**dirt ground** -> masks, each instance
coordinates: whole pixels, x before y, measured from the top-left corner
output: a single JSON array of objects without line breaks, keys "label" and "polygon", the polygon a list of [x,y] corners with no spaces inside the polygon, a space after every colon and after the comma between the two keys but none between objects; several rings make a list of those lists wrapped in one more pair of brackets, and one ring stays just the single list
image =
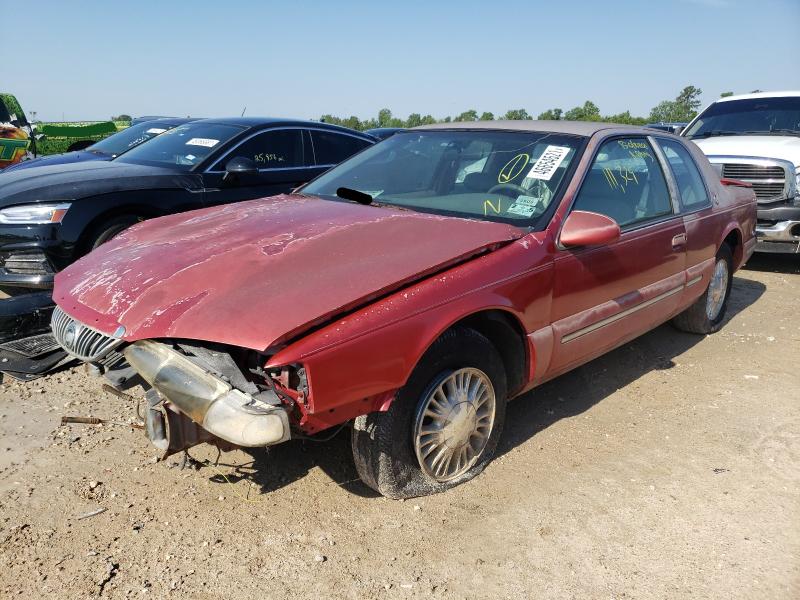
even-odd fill
[{"label": "dirt ground", "polygon": [[[75,368],[26,384],[6,380],[0,391],[0,597],[83,598],[95,597],[216,598],[800,598],[800,258],[757,256],[735,279],[728,322],[720,333],[705,338],[679,333],[666,325],[512,403],[499,456],[479,478],[445,494],[402,502],[377,497],[356,479],[346,431],[327,443],[291,442],[268,451],[223,453],[219,466],[179,469],[177,457],[156,465],[155,453],[140,431],[117,425],[58,425],[61,415],[88,415],[128,422],[136,418],[134,405],[102,391],[100,382]],[[204,446],[191,451],[197,460],[215,460],[217,451]]]}]

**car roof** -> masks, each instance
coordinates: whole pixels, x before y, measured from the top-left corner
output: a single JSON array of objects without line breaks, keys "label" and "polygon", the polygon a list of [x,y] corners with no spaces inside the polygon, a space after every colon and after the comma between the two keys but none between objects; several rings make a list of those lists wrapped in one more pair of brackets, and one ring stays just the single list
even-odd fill
[{"label": "car roof", "polygon": [[287,118],[263,117],[229,117],[225,118],[209,118],[198,121],[217,124],[226,124],[254,129],[267,128],[277,126],[295,126],[316,128],[342,132],[361,137],[367,140],[375,141],[372,137],[355,130],[340,126],[317,121],[303,120]]},{"label": "car roof", "polygon": [[498,120],[494,121],[480,121],[441,123],[432,125],[426,125],[414,128],[411,130],[448,130],[457,129],[480,130],[505,130],[539,132],[561,133],[588,137],[600,131],[607,129],[626,129],[637,132],[647,133],[647,129],[643,127],[601,122],[568,121],[560,120]]},{"label": "car roof", "polygon": [[715,103],[747,99],[767,98],[790,97],[800,97],[800,91],[794,91],[759,92],[729,96],[715,100]]}]

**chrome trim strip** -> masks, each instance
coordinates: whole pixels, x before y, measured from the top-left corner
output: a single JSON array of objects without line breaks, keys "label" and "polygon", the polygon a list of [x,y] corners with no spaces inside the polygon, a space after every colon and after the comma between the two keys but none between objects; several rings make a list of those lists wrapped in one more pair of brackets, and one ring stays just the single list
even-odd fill
[{"label": "chrome trim strip", "polygon": [[702,275],[699,275],[694,278],[688,281],[687,282],[685,286],[687,288],[701,281],[702,279]]},{"label": "chrome trim strip", "polygon": [[679,293],[685,289],[686,285],[681,285],[632,307],[622,311],[588,326],[562,337],[561,344],[567,343],[603,327],[604,327],[667,298]]}]

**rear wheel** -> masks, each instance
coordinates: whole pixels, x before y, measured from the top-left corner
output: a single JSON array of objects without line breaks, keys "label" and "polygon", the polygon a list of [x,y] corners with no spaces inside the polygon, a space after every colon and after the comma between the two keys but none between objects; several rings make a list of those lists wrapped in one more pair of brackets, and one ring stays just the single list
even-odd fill
[{"label": "rear wheel", "polygon": [[674,318],[672,323],[680,330],[692,333],[707,334],[718,331],[723,324],[732,285],[733,267],[733,256],[730,246],[723,244],[717,254],[714,266],[708,286],[704,294],[685,311]]},{"label": "rear wheel", "polygon": [[472,329],[457,328],[447,332],[425,353],[406,384],[400,391],[388,411],[368,414],[357,418],[353,426],[352,447],[357,471],[364,482],[383,495],[394,498],[407,498],[441,492],[474,477],[480,473],[493,456],[502,431],[505,415],[507,388],[505,371],[499,353],[487,338]]}]

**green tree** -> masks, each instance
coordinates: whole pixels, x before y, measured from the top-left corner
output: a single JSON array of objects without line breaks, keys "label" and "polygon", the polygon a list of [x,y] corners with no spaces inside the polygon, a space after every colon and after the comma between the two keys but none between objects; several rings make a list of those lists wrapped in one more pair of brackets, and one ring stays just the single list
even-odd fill
[{"label": "green tree", "polygon": [[503,117],[502,116],[503,120],[532,120],[532,118],[525,109],[513,109],[507,111]]},{"label": "green tree", "polygon": [[113,121],[125,121],[129,122],[132,121],[132,117],[129,115],[125,114],[121,114],[117,116],[112,116],[111,119]]},{"label": "green tree", "polygon": [[601,120],[605,122],[634,125],[643,125],[647,123],[647,118],[631,116],[630,111],[626,111],[614,115],[604,116]]},{"label": "green tree", "polygon": [[720,94],[720,97],[723,98],[728,97],[734,95],[734,92],[730,91],[728,91]]},{"label": "green tree", "polygon": [[600,121],[601,117],[599,109],[592,101],[586,100],[583,106],[576,107],[564,113],[564,120],[579,121]]},{"label": "green tree", "polygon": [[378,121],[378,127],[392,127],[392,114],[391,110],[387,108],[384,108],[379,111],[378,116],[377,123]]},{"label": "green tree", "polygon": [[702,90],[691,85],[685,87],[673,101],[667,100],[663,101],[651,110],[649,120],[655,122],[680,122],[691,121],[697,114],[697,110],[701,104],[700,98]]},{"label": "green tree", "polygon": [[482,121],[491,121],[495,118],[493,113],[492,112],[484,111],[480,116],[479,120]]},{"label": "green tree", "polygon": [[563,113],[562,109],[558,108],[549,109],[539,114],[537,118],[539,120],[561,120]]},{"label": "green tree", "polygon": [[411,113],[405,123],[405,127],[409,128],[418,126],[422,124],[422,116],[418,113]]},{"label": "green tree", "polygon": [[470,109],[462,113],[453,119],[456,122],[461,122],[478,121],[478,114],[476,110]]},{"label": "green tree", "polygon": [[424,116],[423,115],[420,125],[430,125],[435,124],[439,121],[431,115],[429,114]]}]

